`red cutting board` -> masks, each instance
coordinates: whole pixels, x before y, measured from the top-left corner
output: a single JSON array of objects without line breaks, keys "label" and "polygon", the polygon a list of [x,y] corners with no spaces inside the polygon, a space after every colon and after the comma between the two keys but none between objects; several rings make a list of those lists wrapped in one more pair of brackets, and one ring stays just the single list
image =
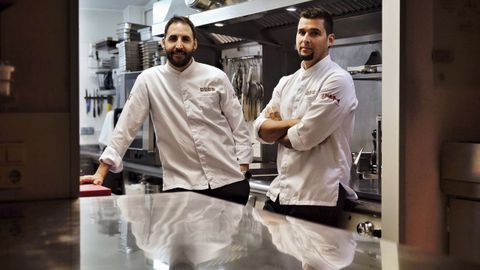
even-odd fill
[{"label": "red cutting board", "polygon": [[88,184],[82,184],[84,185],[80,185],[80,197],[100,196],[110,196],[111,194],[111,189],[100,185]]}]

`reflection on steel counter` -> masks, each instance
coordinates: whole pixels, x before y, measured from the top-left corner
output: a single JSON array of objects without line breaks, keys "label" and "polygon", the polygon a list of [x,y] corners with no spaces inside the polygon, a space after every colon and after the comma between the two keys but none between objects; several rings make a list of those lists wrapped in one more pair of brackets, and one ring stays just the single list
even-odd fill
[{"label": "reflection on steel counter", "polygon": [[339,269],[351,264],[354,257],[356,244],[352,234],[330,229],[320,230],[323,226],[254,209],[204,196],[191,192],[186,192],[181,194],[167,193],[139,196],[121,196],[117,201],[123,218],[130,224],[137,245],[144,253],[147,259],[155,264],[174,269],[218,269],[257,269],[261,265],[273,269],[321,269]]},{"label": "reflection on steel counter", "polygon": [[353,233],[339,233],[333,230],[325,230],[319,231],[319,226],[324,226],[286,216],[277,215],[267,211],[259,211],[255,209],[253,212],[254,217],[267,227],[272,237],[273,244],[281,251],[290,254],[301,261],[302,265],[302,269],[317,269],[328,270],[341,269],[351,264],[355,256],[356,243]]},{"label": "reflection on steel counter", "polygon": [[[316,269],[324,262],[332,260],[332,267],[347,264],[351,257],[350,248],[355,243],[350,243],[351,233],[341,230],[304,222],[267,213],[274,221],[266,221],[262,211],[253,212],[252,208],[246,207],[194,193],[170,194],[160,193],[148,195],[134,195],[81,198],[77,200],[53,200],[4,203],[0,206],[0,237],[7,245],[0,245],[0,258],[3,269],[174,269],[174,264],[187,266],[182,269],[268,269],[289,270],[304,269],[301,261]],[[449,270],[453,269],[478,270],[480,265],[437,254],[434,254],[392,242],[353,234],[356,244],[353,262],[343,269],[391,269],[392,265],[407,270]],[[326,256],[325,260],[316,257]]]},{"label": "reflection on steel counter", "polygon": [[148,196],[122,197],[117,201],[123,216],[131,225],[132,232],[135,237],[138,247],[144,251],[146,257],[156,262],[160,262],[171,267],[182,266],[192,269],[201,265],[221,265],[232,262],[246,256],[248,248],[259,247],[261,242],[261,225],[248,218],[248,210],[240,205],[221,202],[215,199],[190,192],[180,194],[163,193],[162,197]]}]

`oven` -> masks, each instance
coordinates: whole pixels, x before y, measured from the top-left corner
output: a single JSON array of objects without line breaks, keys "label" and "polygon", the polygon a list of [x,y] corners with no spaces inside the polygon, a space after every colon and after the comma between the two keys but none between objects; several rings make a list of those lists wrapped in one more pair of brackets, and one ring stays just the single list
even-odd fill
[{"label": "oven", "polygon": [[[124,157],[124,160],[148,165],[160,165],[158,151],[155,140],[155,134],[150,115],[140,128],[136,136],[130,145]],[[126,100],[128,97],[134,84],[136,79],[141,72],[127,72],[115,73],[114,77],[117,99],[117,108],[114,113],[114,124],[116,124],[121,113]]]}]

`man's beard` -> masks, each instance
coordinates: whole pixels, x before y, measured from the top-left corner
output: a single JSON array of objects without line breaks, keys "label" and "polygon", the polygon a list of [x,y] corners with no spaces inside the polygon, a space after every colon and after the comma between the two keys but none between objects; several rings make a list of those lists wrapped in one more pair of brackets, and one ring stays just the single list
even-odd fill
[{"label": "man's beard", "polygon": [[298,52],[300,59],[304,61],[308,61],[312,60],[314,56],[313,53],[307,54],[308,55],[303,55],[299,52]]},{"label": "man's beard", "polygon": [[[179,68],[186,66],[189,63],[193,56],[194,51],[188,52],[181,50],[177,50],[179,51],[172,50],[174,51],[168,51],[166,52],[167,56],[167,58],[172,65]],[[175,60],[174,58],[174,54],[176,53],[180,53],[184,56],[182,60]]]}]

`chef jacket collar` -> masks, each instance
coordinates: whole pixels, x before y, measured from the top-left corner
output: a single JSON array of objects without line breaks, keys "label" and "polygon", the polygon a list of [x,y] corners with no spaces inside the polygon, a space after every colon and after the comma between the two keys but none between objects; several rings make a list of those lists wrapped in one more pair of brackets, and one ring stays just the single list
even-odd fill
[{"label": "chef jacket collar", "polygon": [[324,68],[328,66],[331,61],[330,55],[329,54],[322,59],[306,70],[303,67],[303,60],[301,64],[301,69],[302,75],[307,76],[315,73]]},{"label": "chef jacket collar", "polygon": [[182,71],[179,71],[172,67],[171,63],[168,62],[165,64],[168,71],[172,72],[177,75],[185,75],[190,73],[193,68],[191,67],[194,65],[195,61],[193,57],[192,56],[192,61],[186,69]]}]

